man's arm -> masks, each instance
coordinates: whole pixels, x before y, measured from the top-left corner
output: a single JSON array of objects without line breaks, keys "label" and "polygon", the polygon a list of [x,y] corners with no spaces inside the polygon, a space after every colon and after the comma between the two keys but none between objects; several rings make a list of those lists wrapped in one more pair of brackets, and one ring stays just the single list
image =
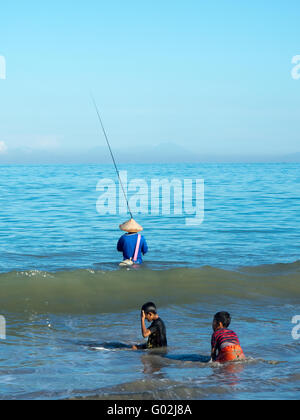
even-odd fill
[{"label": "man's arm", "polygon": [[144,256],[148,251],[148,246],[145,238],[143,238],[143,241],[141,250]]},{"label": "man's arm", "polygon": [[117,249],[119,252],[123,252],[123,235],[119,240],[117,245]]}]

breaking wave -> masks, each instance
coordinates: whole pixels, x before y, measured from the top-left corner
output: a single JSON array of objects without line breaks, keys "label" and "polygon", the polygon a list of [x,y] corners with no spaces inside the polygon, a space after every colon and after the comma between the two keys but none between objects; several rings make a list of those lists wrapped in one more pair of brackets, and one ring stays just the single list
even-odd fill
[{"label": "breaking wave", "polygon": [[144,300],[155,300],[160,306],[175,305],[217,300],[220,296],[224,298],[259,300],[268,298],[295,301],[299,302],[300,292],[300,261],[289,264],[279,264],[241,268],[237,271],[230,271],[207,266],[195,269],[191,268],[180,268],[164,270],[134,269],[127,270],[105,271],[80,270],[51,273],[37,271],[15,272],[0,275],[0,307],[2,313],[8,312],[19,313],[24,312],[47,313],[115,313],[136,310]]}]

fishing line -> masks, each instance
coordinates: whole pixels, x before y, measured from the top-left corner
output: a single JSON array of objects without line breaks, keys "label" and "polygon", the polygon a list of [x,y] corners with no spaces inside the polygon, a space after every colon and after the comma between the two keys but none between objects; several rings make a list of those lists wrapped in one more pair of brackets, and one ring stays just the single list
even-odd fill
[{"label": "fishing line", "polygon": [[91,95],[93,103],[94,103],[95,109],[97,113],[99,121],[103,131],[109,150],[113,161],[114,165],[120,184],[122,188],[123,192],[127,205],[127,207],[131,217],[132,220],[133,218],[133,216],[131,211],[130,208],[128,200],[122,181],[120,175],[114,156],[109,142],[108,137],[105,130],[96,102],[93,96]]}]

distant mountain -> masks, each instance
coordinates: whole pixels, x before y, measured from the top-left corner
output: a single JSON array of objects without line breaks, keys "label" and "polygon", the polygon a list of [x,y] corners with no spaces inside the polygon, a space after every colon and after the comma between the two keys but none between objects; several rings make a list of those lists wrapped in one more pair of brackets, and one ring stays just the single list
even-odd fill
[{"label": "distant mountain", "polygon": [[[0,164],[40,164],[71,163],[75,164],[86,163],[111,163],[111,157],[108,147],[97,147],[86,150],[72,150],[72,151],[60,149],[46,151],[28,148],[10,149],[4,154],[0,154]],[[145,146],[142,150],[137,147],[129,147],[121,149],[112,150],[118,163],[162,163],[192,161],[198,161],[193,153],[173,143],[163,143],[153,147]]]},{"label": "distant mountain", "polygon": [[139,162],[144,163],[167,163],[178,162],[199,161],[200,157],[194,154],[190,151],[181,146],[174,143],[169,142],[165,142],[155,146],[146,146],[141,149],[136,148],[128,149],[121,149],[116,151],[116,155],[119,161],[137,163]]},{"label": "distant mountain", "polygon": [[10,149],[4,154],[0,155],[0,164],[72,164],[97,163],[107,163],[111,161],[107,147],[100,148],[91,149],[87,151],[75,150],[65,150],[61,149],[53,150],[47,150],[47,151],[28,148]]},{"label": "distant mountain", "polygon": [[[166,142],[153,146],[146,146],[139,148],[135,146],[126,148],[113,150],[117,163],[172,163],[183,162],[187,163],[208,162],[224,163],[278,162],[289,162],[291,163],[300,162],[300,153],[284,155],[261,155],[217,154],[202,154],[198,151],[192,151],[171,142]],[[111,163],[111,156],[106,146],[92,148],[87,150],[69,150],[59,149],[46,151],[27,148],[14,149],[9,149],[0,155],[0,164],[99,164]]]}]

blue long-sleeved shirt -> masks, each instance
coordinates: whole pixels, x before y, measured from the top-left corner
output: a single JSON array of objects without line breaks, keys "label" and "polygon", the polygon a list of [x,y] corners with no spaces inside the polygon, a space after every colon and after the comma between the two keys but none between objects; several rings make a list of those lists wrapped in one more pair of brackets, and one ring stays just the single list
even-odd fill
[{"label": "blue long-sleeved shirt", "polygon": [[[123,254],[124,260],[129,259],[134,257],[135,250],[137,242],[138,236],[138,234],[124,234],[119,240],[117,245],[117,249],[119,252],[123,252]],[[142,259],[142,254],[145,255],[148,251],[148,246],[146,241],[144,237],[142,235],[139,249],[137,262],[138,264],[142,264],[143,260]]]}]

